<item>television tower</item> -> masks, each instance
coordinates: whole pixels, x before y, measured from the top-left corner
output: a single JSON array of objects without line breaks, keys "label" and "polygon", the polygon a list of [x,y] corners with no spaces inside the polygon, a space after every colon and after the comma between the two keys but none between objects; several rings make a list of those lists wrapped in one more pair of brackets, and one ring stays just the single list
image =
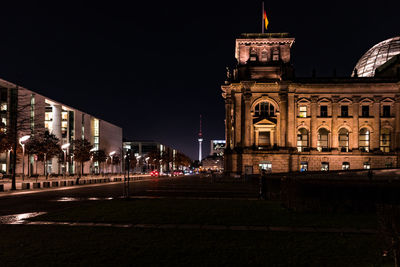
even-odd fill
[{"label": "television tower", "polygon": [[199,162],[201,162],[202,158],[202,143],[203,139],[202,134],[202,127],[201,129],[202,123],[202,117],[200,114],[200,125],[198,137],[199,147]]}]

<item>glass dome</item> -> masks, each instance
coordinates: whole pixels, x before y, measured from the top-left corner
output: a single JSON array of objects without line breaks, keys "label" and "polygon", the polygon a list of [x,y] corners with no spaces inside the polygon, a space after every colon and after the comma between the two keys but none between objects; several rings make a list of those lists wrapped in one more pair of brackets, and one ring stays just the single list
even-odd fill
[{"label": "glass dome", "polygon": [[357,70],[358,77],[373,77],[377,68],[385,63],[389,60],[394,56],[400,53],[400,36],[388,39],[377,44],[367,51],[360,59],[356,65],[353,71],[352,76],[354,76],[354,71]]}]

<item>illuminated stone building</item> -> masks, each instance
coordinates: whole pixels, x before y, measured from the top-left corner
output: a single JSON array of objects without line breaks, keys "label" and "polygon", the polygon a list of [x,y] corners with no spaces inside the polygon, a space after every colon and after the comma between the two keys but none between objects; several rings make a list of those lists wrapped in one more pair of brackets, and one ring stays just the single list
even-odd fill
[{"label": "illuminated stone building", "polygon": [[380,43],[369,50],[360,60],[353,72],[353,77],[344,77],[318,78],[314,76],[307,78],[299,78],[295,76],[291,61],[291,49],[295,39],[284,33],[244,34],[236,39],[235,56],[238,64],[232,71],[228,70],[226,82],[222,87],[226,110],[226,134],[225,171],[229,173],[244,174],[259,173],[262,168],[273,172],[310,171],[395,167],[399,165],[400,133],[400,37],[393,38]]},{"label": "illuminated stone building", "polygon": [[[55,135],[60,141],[60,145],[70,143],[74,140],[84,138],[88,140],[96,150],[101,149],[105,151],[107,155],[114,151],[118,155],[122,149],[122,128],[105,121],[86,113],[51,99],[32,91],[4,80],[0,79],[0,104],[1,110],[0,114],[3,129],[11,125],[17,109],[18,118],[17,120],[18,128],[18,136],[32,135],[40,131],[47,131]],[[24,170],[25,175],[30,174],[44,174],[44,164],[41,162],[38,163],[33,155],[29,156],[25,155],[25,165]],[[64,163],[57,158],[54,158],[47,163],[47,173],[52,174],[61,174]],[[4,173],[10,173],[11,166],[10,153],[0,153],[0,171]],[[99,162],[93,162],[89,161],[84,164],[84,173],[99,172]],[[77,172],[76,165],[72,158],[66,165],[67,173],[72,174]],[[16,173],[21,175],[22,171],[22,153],[18,153],[18,157]],[[17,102],[18,108],[13,108]],[[119,171],[118,167],[113,169]]]}]

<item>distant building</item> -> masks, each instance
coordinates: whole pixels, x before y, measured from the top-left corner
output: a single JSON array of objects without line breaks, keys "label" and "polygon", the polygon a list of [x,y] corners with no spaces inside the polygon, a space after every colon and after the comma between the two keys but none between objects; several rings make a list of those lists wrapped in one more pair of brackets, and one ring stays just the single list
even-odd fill
[{"label": "distant building", "polygon": [[224,168],[224,163],[223,156],[220,156],[216,154],[208,156],[202,160],[202,169],[206,170],[207,171],[222,171]]},{"label": "distant building", "polygon": [[[75,140],[83,138],[87,139],[93,146],[96,150],[101,149],[105,151],[107,155],[113,151],[117,155],[122,151],[122,128],[89,114],[69,106],[7,81],[0,79],[0,117],[1,121],[0,128],[1,131],[11,131],[16,124],[19,129],[17,132],[19,138],[23,136],[31,136],[42,131],[47,131],[56,136],[59,140],[60,145],[71,143]],[[52,174],[61,174],[65,168],[67,174],[73,174],[77,172],[77,165],[73,158],[67,161],[65,166],[63,160],[55,157],[47,162],[47,173]],[[41,162],[38,163],[35,156],[25,154],[24,165],[24,174],[44,174],[44,164]],[[12,167],[12,153],[10,148],[9,152],[0,153],[0,171],[7,174],[11,173]],[[84,163],[84,173],[99,172],[99,163],[89,161]],[[18,174],[22,173],[22,153],[20,153],[18,148],[16,172]],[[107,172],[112,170],[111,168],[107,168],[101,171]],[[114,171],[119,171],[119,168],[114,166]],[[67,149],[66,154],[68,155],[71,147]]]},{"label": "distant building", "polygon": [[210,143],[210,155],[214,155],[215,154],[219,156],[223,156],[226,142],[225,140],[211,140]]},{"label": "distant building", "polygon": [[[135,168],[131,168],[132,172],[142,173],[146,173],[152,170],[156,169],[157,164],[151,161],[150,157],[151,153],[159,153],[159,157],[164,156],[165,159],[161,162],[160,168],[160,172],[168,172],[177,169],[178,167],[175,161],[176,155],[181,152],[168,146],[162,144],[158,142],[150,140],[129,140],[125,139],[123,143],[123,150],[125,154],[130,150],[137,159],[137,163]],[[171,160],[168,162],[164,162],[167,158]]]}]

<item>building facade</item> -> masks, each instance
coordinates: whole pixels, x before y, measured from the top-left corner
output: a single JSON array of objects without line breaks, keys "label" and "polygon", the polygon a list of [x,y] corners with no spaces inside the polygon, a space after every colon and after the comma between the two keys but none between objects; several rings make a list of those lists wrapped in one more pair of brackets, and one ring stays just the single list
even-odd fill
[{"label": "building facade", "polygon": [[[108,156],[111,152],[119,153],[122,149],[122,128],[59,102],[53,100],[37,93],[4,80],[0,79],[0,102],[1,110],[0,114],[3,129],[6,129],[15,123],[18,130],[17,137],[27,136],[31,136],[41,131],[47,131],[57,137],[60,145],[68,144],[75,140],[83,138],[88,140],[93,146],[94,150],[104,150]],[[72,174],[77,173],[77,165],[72,157],[66,164],[61,160],[55,157],[47,162],[47,173],[52,174],[61,174],[65,167],[67,174]],[[24,171],[25,175],[32,174],[44,174],[44,166],[43,162],[37,162],[35,156],[25,154],[24,163]],[[11,170],[10,152],[0,153],[0,171],[9,174]],[[84,173],[99,173],[100,167],[98,162],[87,161],[84,165]],[[18,150],[17,158],[16,173],[21,175],[22,171],[22,153]],[[66,155],[68,156],[70,148],[66,148]],[[119,167],[115,168],[118,172]]]},{"label": "building facade", "polygon": [[[295,39],[284,33],[269,34],[242,34],[236,41],[235,56],[238,64],[232,71],[228,70],[226,81],[222,88],[226,111],[225,127],[226,145],[224,163],[226,172],[240,174],[258,174],[262,168],[274,172],[312,171],[395,167],[399,165],[400,133],[400,58],[395,52],[389,53],[383,65],[376,66],[375,77],[359,77],[356,73],[351,77],[340,78],[336,77],[324,78],[311,77],[307,78],[296,78],[291,61],[291,49]],[[380,57],[376,52],[373,56]]]}]

